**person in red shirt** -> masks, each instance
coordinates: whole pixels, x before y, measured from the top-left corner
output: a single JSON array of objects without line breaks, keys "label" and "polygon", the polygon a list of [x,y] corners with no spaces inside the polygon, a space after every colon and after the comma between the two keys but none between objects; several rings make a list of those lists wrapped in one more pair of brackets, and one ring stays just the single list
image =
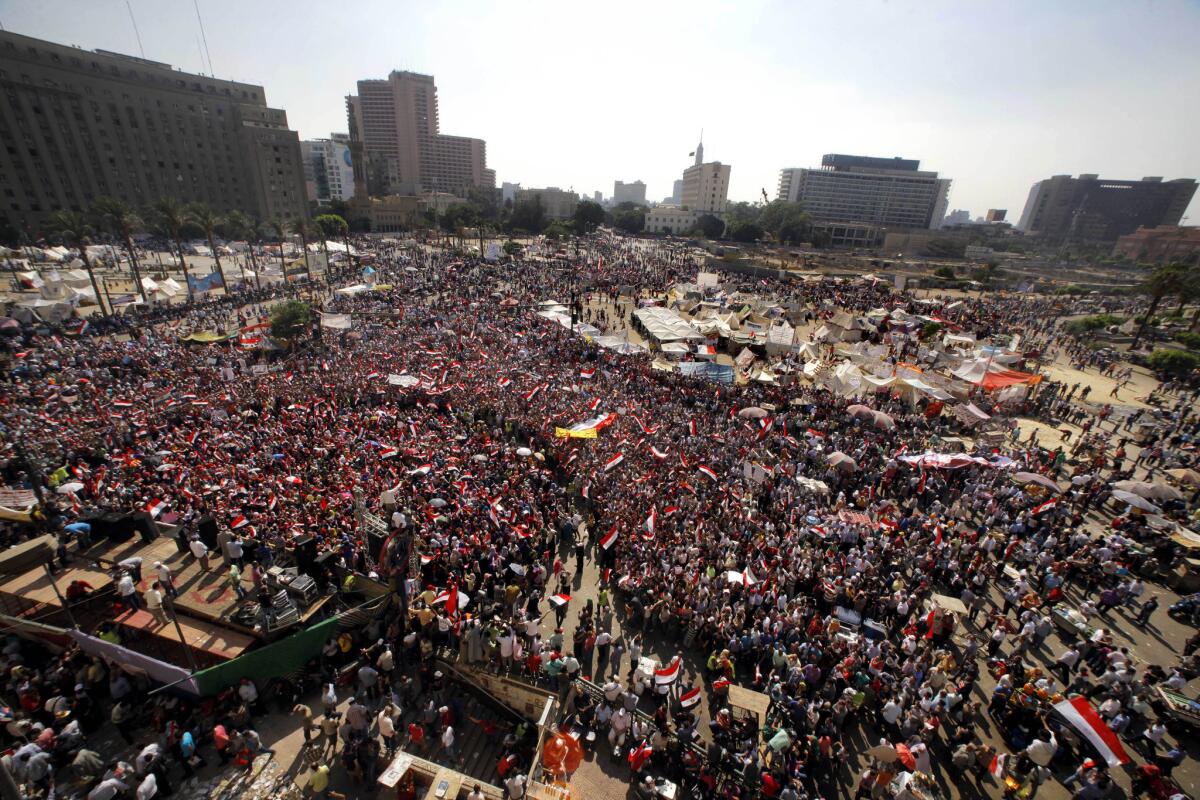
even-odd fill
[{"label": "person in red shirt", "polygon": [[769,772],[763,772],[761,776],[762,790],[763,797],[777,797],[782,787],[778,780]]},{"label": "person in red shirt", "polygon": [[422,726],[418,722],[413,722],[408,725],[408,730],[409,744],[417,750],[423,750],[425,737],[425,732]]}]

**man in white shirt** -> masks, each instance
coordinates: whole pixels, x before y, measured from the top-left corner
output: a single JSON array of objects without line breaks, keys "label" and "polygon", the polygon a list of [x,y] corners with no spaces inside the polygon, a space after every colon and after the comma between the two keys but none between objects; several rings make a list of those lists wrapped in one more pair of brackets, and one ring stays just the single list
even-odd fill
[{"label": "man in white shirt", "polygon": [[441,737],[442,746],[448,758],[458,760],[454,749],[455,739],[455,735],[453,726],[447,725]]},{"label": "man in white shirt", "polygon": [[506,780],[505,785],[510,800],[519,800],[525,796],[527,778],[524,774],[516,773],[511,776]]},{"label": "man in white shirt", "polygon": [[136,586],[131,576],[127,573],[123,573],[119,579],[117,584],[118,592],[123,603],[134,611],[141,609],[141,600],[138,595]]},{"label": "man in white shirt", "polygon": [[192,554],[200,563],[201,571],[209,571],[209,549],[206,544],[197,537],[190,539],[189,548]]},{"label": "man in white shirt", "polygon": [[383,739],[385,750],[385,757],[390,758],[396,749],[395,728],[395,723],[393,715],[397,710],[393,704],[387,703],[377,716],[377,722],[380,735]]}]

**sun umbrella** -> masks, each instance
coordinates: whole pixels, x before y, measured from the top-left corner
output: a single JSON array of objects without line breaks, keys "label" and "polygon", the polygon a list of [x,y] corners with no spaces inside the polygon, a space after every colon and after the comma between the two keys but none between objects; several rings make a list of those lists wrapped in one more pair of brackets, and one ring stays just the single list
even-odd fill
[{"label": "sun umbrella", "polygon": [[1080,486],[1086,484],[1092,480],[1092,476],[1088,474],[1074,476],[1071,480],[1071,484],[1075,486]]},{"label": "sun umbrella", "polygon": [[768,416],[768,412],[764,409],[757,406],[750,406],[739,411],[737,415],[741,418],[749,418],[758,419]]},{"label": "sun umbrella", "polygon": [[1125,503],[1134,508],[1152,513],[1160,513],[1161,509],[1144,498],[1132,493],[1120,490],[1112,491],[1112,498],[1120,502]]},{"label": "sun umbrella", "polygon": [[532,450],[526,447],[519,447],[516,452],[517,455],[523,457],[527,457],[532,455]]},{"label": "sun umbrella", "polygon": [[897,759],[897,749],[888,743],[882,743],[870,749],[867,753],[867,755],[883,763],[894,763]]},{"label": "sun umbrella", "polygon": [[58,494],[71,494],[84,489],[84,484],[77,481],[73,481],[59,485],[56,490]]},{"label": "sun umbrella", "polygon": [[1113,484],[1114,489],[1134,494],[1147,499],[1167,500],[1183,498],[1183,494],[1173,487],[1162,484],[1158,484],[1142,481],[1124,480]]},{"label": "sun umbrella", "polygon": [[1042,486],[1057,493],[1061,493],[1061,488],[1052,480],[1046,476],[1034,473],[1026,472],[1018,472],[1012,478],[1019,484],[1025,485],[1031,483]]},{"label": "sun umbrella", "polygon": [[509,564],[509,569],[517,575],[520,576],[524,576],[526,573],[526,569],[523,565],[516,563]]},{"label": "sun umbrella", "polygon": [[1187,484],[1200,486],[1200,472],[1193,469],[1185,468],[1166,470],[1166,474],[1174,478],[1182,484]]},{"label": "sun umbrella", "polygon": [[878,428],[888,430],[895,428],[896,424],[893,418],[883,412],[875,411],[872,415],[874,425]]},{"label": "sun umbrella", "polygon": [[875,413],[873,409],[861,404],[854,404],[847,407],[848,414],[852,417],[872,417]]},{"label": "sun umbrella", "polygon": [[908,769],[911,770],[916,768],[916,761],[908,746],[904,744],[898,744],[894,746],[898,760]]},{"label": "sun umbrella", "polygon": [[439,497],[435,497],[430,501],[430,505],[436,508],[441,508],[446,506],[448,502],[444,499]]},{"label": "sun umbrella", "polygon": [[834,451],[826,457],[826,462],[838,469],[850,472],[857,470],[858,466],[854,459],[840,451]]}]

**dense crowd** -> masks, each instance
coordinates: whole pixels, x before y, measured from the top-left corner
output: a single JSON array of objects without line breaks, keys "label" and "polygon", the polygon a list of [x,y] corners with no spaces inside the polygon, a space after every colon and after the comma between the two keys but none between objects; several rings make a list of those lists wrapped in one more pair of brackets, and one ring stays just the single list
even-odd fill
[{"label": "dense crowd", "polygon": [[[1146,560],[1173,564],[1177,547],[1149,518],[1110,503],[1111,481],[1132,476],[1137,464],[1123,453],[1119,424],[1073,401],[1066,386],[1039,387],[1025,413],[1061,423],[1085,413],[1085,432],[1072,453],[1030,441],[981,450],[950,468],[918,457],[969,431],[932,399],[877,393],[866,401],[889,422],[877,423],[820,383],[721,385],[655,369],[650,356],[620,355],[537,315],[540,302],[567,303],[606,332],[625,329],[629,313],[676,281],[692,279],[697,263],[685,249],[600,237],[580,254],[539,247],[511,266],[428,250],[389,251],[378,259],[375,280],[391,289],[328,297],[327,314],[350,314],[351,330],[315,327],[312,347],[272,354],[179,341],[181,329],[263,330],[269,303],[290,291],[148,314],[127,328],[127,336],[37,337],[13,342],[0,412],[5,432],[4,482],[29,485],[35,467],[15,450],[18,442],[59,482],[82,487],[53,494],[38,523],[60,537],[65,550],[79,534],[70,523],[92,509],[139,509],[167,515],[186,532],[208,514],[264,567],[285,558],[297,539],[315,536],[337,565],[391,586],[408,613],[338,646],[343,656],[356,656],[356,695],[344,717],[297,710],[308,732],[328,724],[341,733],[343,767],[370,785],[379,758],[402,744],[455,763],[455,731],[468,722],[456,694],[430,659],[454,654],[556,688],[563,700],[565,728],[589,731],[634,773],[666,775],[693,793],[689,797],[880,795],[911,757],[918,772],[1002,777],[1029,793],[1050,778],[1070,779],[1080,797],[1104,797],[1107,769],[1051,712],[1055,697],[1091,698],[1113,731],[1144,749],[1145,779],[1163,781],[1183,756],[1165,738],[1152,687],[1182,686],[1195,674],[1190,652],[1176,664],[1140,664],[1112,640],[1117,611],[1145,624],[1159,605],[1138,573]],[[1021,332],[1029,349],[1053,349],[1056,301],[1022,296],[924,303],[872,282],[811,281],[753,287],[816,317],[899,307],[982,339]],[[190,724],[167,714],[162,752],[131,772],[158,782],[145,793],[123,778],[128,765],[88,764],[94,798],[167,793],[155,757],[182,763],[187,771],[199,746],[254,757],[253,705],[230,697]],[[62,723],[22,701],[30,743],[13,756],[13,772],[45,789],[55,770],[89,750]],[[53,690],[74,710],[83,696],[124,697],[76,653],[44,670],[37,704]],[[1156,470],[1195,468],[1190,444],[1200,428],[1194,405],[1182,397],[1153,456]],[[509,768],[531,754],[527,731],[513,731],[496,766],[510,796],[521,797],[528,776]],[[767,718],[750,724],[726,704],[729,685],[751,686],[772,699]],[[1079,643],[1050,651],[1059,607],[1077,609],[1090,627]],[[595,605],[568,599],[594,560],[601,579]],[[364,507],[387,521],[391,537],[373,544],[360,522]],[[979,737],[987,713],[1004,732],[1006,752]],[[983,669],[997,680],[989,704],[974,700]],[[8,673],[15,697],[31,679],[18,659]],[[312,761],[310,786],[328,788],[329,764]],[[860,773],[852,765],[882,739],[884,750]],[[892,344],[885,358],[905,364],[912,344]],[[350,658],[324,654],[322,679]],[[1189,504],[1177,500],[1163,511],[1183,520]],[[986,413],[999,411],[988,394],[971,398]],[[599,691],[588,692],[574,678],[588,675]],[[556,435],[561,429],[595,433],[589,438]]]}]

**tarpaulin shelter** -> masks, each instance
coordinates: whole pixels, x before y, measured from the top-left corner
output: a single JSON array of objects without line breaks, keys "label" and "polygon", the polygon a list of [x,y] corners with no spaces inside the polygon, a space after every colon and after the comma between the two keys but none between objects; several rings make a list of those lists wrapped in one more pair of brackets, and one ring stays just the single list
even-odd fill
[{"label": "tarpaulin shelter", "polygon": [[1035,374],[1004,369],[996,365],[992,359],[977,359],[972,362],[966,363],[952,373],[955,377],[989,391],[1006,387],[1018,385],[1035,385],[1042,380],[1042,376]]},{"label": "tarpaulin shelter", "polygon": [[677,313],[671,310],[658,307],[645,307],[634,312],[634,317],[649,337],[659,342],[692,341],[699,341],[705,338],[699,331]]}]

